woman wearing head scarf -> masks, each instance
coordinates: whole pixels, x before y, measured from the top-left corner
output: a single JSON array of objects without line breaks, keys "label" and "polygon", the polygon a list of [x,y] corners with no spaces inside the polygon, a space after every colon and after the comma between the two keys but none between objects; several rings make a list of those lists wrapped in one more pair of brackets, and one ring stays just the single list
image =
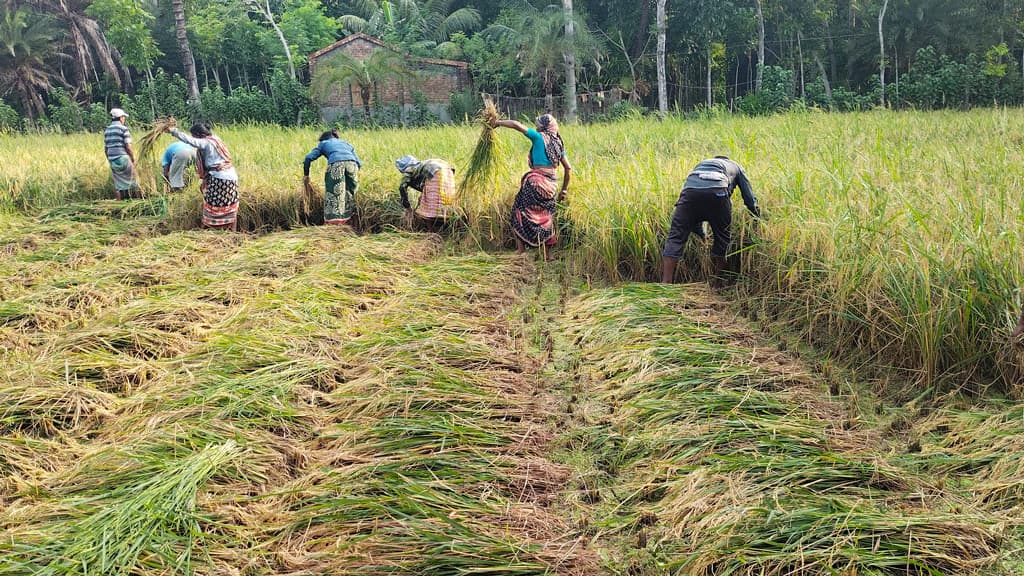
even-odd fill
[{"label": "woman wearing head scarf", "polygon": [[321,133],[318,145],[305,157],[303,167],[304,181],[308,181],[311,163],[322,156],[326,157],[328,165],[325,176],[324,224],[332,225],[348,224],[353,215],[355,206],[355,195],[358,185],[358,174],[361,163],[352,145],[340,139],[337,129]]},{"label": "woman wearing head scarf", "polygon": [[[529,170],[521,179],[520,189],[513,204],[511,222],[515,235],[518,252],[522,253],[525,245],[536,247],[553,247],[557,241],[555,222],[556,203],[562,200],[568,188],[572,169],[566,156],[564,142],[559,134],[557,120],[550,114],[544,114],[536,119],[536,129],[528,129],[521,123],[511,120],[499,120],[495,126],[515,129],[525,135],[532,142],[528,158]],[[557,188],[557,168],[560,164],[564,170],[561,188]]]},{"label": "woman wearing head scarf", "polygon": [[204,197],[202,217],[203,226],[211,228],[228,228],[237,232],[237,216],[239,204],[238,185],[238,177],[227,149],[219,137],[213,134],[209,126],[199,123],[194,124],[190,129],[190,134],[185,134],[177,130],[173,117],[168,126],[169,132],[178,139],[198,150],[196,162],[197,173],[201,180],[201,188]]},{"label": "woman wearing head scarf", "polygon": [[[456,198],[455,171],[451,164],[442,159],[430,158],[421,161],[409,154],[395,161],[396,168],[404,175],[399,187],[399,192],[403,207],[412,212],[418,227],[431,231],[438,231],[444,228],[450,219],[456,212],[455,202]],[[408,188],[412,188],[420,192],[419,198],[414,211],[409,197]]]}]

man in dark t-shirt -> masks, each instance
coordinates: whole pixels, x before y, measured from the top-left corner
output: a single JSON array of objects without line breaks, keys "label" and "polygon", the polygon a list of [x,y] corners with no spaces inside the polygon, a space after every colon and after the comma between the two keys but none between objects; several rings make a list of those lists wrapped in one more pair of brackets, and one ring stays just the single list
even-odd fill
[{"label": "man in dark t-shirt", "polygon": [[740,165],[724,156],[717,156],[700,162],[688,176],[676,204],[669,233],[663,249],[662,283],[673,282],[676,266],[689,235],[700,222],[707,221],[711,226],[714,240],[711,252],[716,278],[725,267],[727,252],[731,238],[732,206],[730,196],[735,188],[739,186],[745,206],[756,217],[760,217],[760,211],[750,183]]}]

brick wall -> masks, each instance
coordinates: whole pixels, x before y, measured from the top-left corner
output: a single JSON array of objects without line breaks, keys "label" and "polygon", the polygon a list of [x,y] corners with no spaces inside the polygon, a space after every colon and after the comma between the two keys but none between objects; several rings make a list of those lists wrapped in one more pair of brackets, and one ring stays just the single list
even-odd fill
[{"label": "brick wall", "polygon": [[[422,92],[429,104],[447,106],[452,94],[461,92],[470,87],[470,79],[466,67],[447,64],[420,59],[410,58],[408,62],[409,67],[416,71],[417,77],[410,79],[390,80],[377,86],[377,94],[382,105],[412,105],[414,91]],[[313,73],[316,74],[318,69],[330,65],[331,55],[338,53],[343,53],[360,60],[366,59],[377,50],[389,49],[363,38],[355,38],[317,58]],[[323,105],[325,109],[346,109],[350,107],[361,108],[364,104],[357,88],[348,83],[332,87]],[[371,106],[375,97],[371,94]]]}]

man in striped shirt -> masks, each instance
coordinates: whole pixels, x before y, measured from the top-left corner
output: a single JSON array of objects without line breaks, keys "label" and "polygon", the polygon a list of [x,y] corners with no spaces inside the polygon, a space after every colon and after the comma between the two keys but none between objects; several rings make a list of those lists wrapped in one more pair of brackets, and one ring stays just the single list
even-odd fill
[{"label": "man in striped shirt", "polygon": [[110,165],[113,177],[115,197],[118,201],[131,196],[138,188],[135,172],[135,159],[130,131],[126,125],[127,114],[121,108],[113,108],[110,112],[113,121],[106,129],[104,133],[104,140],[106,156]]}]

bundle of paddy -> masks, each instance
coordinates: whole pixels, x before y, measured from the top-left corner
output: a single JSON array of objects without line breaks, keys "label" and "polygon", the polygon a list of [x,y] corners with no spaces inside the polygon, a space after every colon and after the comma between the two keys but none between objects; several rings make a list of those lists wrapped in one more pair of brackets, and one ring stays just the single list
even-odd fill
[{"label": "bundle of paddy", "polygon": [[171,118],[157,118],[139,140],[138,154],[136,160],[136,169],[140,187],[146,195],[155,195],[164,188],[157,183],[161,180],[158,176],[160,169],[155,161],[154,156],[156,145],[162,135],[166,133],[171,127]]},{"label": "bundle of paddy", "polygon": [[467,167],[463,172],[462,180],[459,186],[459,202],[468,221],[472,237],[493,244],[504,236],[503,216],[496,215],[503,212],[496,204],[503,205],[493,192],[497,187],[495,174],[502,149],[500,140],[496,131],[497,123],[500,117],[494,102],[487,98],[482,109],[475,119],[482,129]]},{"label": "bundle of paddy", "polygon": [[658,543],[646,552],[672,573],[763,575],[838,573],[879,574],[973,573],[996,566],[1001,557],[1007,525],[1001,517],[970,507],[958,514],[949,511],[964,500],[955,492],[945,493],[925,474],[902,467],[877,434],[845,428],[842,403],[822,399],[821,386],[796,365],[775,359],[777,353],[750,347],[752,337],[706,303],[698,306],[675,287],[641,285],[594,293],[569,307],[574,321],[567,334],[577,340],[580,367],[585,367],[587,387],[579,392],[599,401],[587,411],[606,414],[588,435],[615,438],[612,449],[593,447],[595,466],[602,466],[612,489],[600,493],[615,497],[615,511],[599,520]]},{"label": "bundle of paddy", "polygon": [[57,440],[37,437],[23,433],[0,435],[0,506],[9,495],[13,495],[31,483],[37,483],[43,478],[74,458],[66,439]]},{"label": "bundle of paddy", "polygon": [[324,196],[322,192],[318,190],[311,180],[304,179],[303,184],[302,206],[300,216],[304,224],[319,224],[323,222],[323,217],[322,217],[324,201]]},{"label": "bundle of paddy", "polygon": [[139,159],[143,159],[147,160],[152,158],[155,146],[161,135],[165,134],[171,127],[171,118],[157,118],[140,139],[139,152]]},{"label": "bundle of paddy", "polygon": [[44,436],[77,429],[82,426],[92,426],[111,414],[118,404],[118,397],[98,390],[90,386],[70,381],[34,381],[29,377],[16,384],[11,381],[0,385],[0,431],[9,432],[20,430]]},{"label": "bundle of paddy", "polygon": [[961,486],[969,489],[968,494],[978,508],[995,512],[1007,512],[1018,529],[1024,526],[1019,520],[1019,512],[1024,506],[1024,410],[1019,406],[1003,406],[995,405],[983,408],[975,407],[971,411],[955,410],[941,410],[915,423],[910,432],[910,442],[915,448],[904,456],[908,463],[943,478],[952,489]]},{"label": "bundle of paddy", "polygon": [[123,574],[142,572],[166,572],[193,573],[197,564],[202,564],[204,539],[214,537],[203,529],[204,520],[196,504],[197,495],[209,479],[243,454],[233,440],[185,456],[164,460],[161,469],[138,482],[119,486],[100,494],[86,494],[63,501],[53,512],[41,514],[12,531],[0,547],[4,560],[0,567],[5,573],[68,574],[82,573]]}]

